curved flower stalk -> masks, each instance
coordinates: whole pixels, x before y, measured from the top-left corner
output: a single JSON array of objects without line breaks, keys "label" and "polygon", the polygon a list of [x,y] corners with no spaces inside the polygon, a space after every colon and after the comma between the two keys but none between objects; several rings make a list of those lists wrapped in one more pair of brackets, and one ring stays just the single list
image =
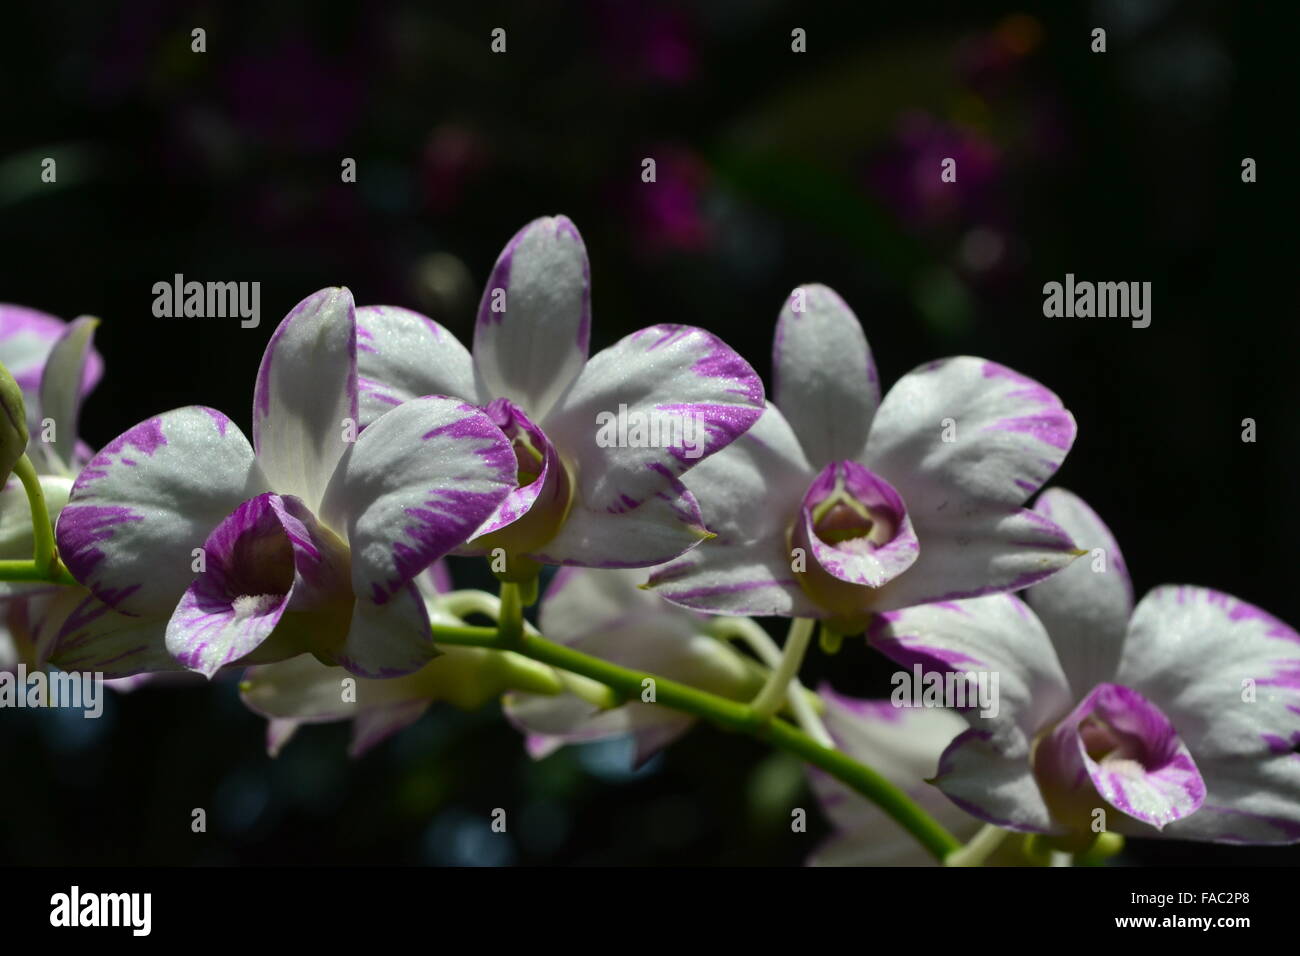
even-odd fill
[{"label": "curved flower stalk", "polygon": [[[325,289],[300,302],[280,324],[265,349],[254,392],[252,445],[223,413],[200,406],[183,407],[142,422],[110,443],[80,472],[56,527],[60,554],[72,574],[112,611],[82,605],[69,609],[62,630],[74,630],[89,613],[98,614],[77,643],[84,666],[146,666],[165,651],[189,669],[210,676],[227,664],[285,659],[306,651],[361,676],[394,676],[416,671],[434,656],[428,614],[411,580],[433,561],[465,540],[514,489],[515,460],[508,441],[482,411],[445,397],[415,397],[358,434],[355,309],[347,289]],[[165,621],[161,648],[156,622]]]},{"label": "curved flower stalk", "polygon": [[[353,678],[345,668],[327,666],[308,653],[279,663],[249,667],[241,684],[241,699],[250,709],[268,719],[267,744],[269,753],[275,757],[302,724],[352,720],[352,734],[349,755],[355,758],[416,721],[438,700],[467,711],[476,710],[511,688],[527,688],[542,693],[558,693],[563,686],[550,668],[511,652],[472,647],[448,646],[420,670],[404,676],[386,679]],[[458,626],[464,622],[446,609],[438,598],[448,590],[450,578],[443,562],[416,579],[433,625]]]},{"label": "curved flower stalk", "polygon": [[1001,701],[996,717],[967,712],[969,727],[944,750],[935,782],[956,804],[987,821],[1012,830],[1062,835],[1082,846],[1099,831],[1234,843],[1279,844],[1300,842],[1300,757],[1300,634],[1252,605],[1217,591],[1189,586],[1158,586],[1135,607],[1126,566],[1110,531],[1087,505],[1068,491],[1052,489],[1040,496],[1035,509],[1065,527],[1094,557],[1027,591],[1026,601],[1005,594],[884,614],[869,635],[872,644],[901,664],[939,672],[998,671]]},{"label": "curved flower stalk", "polygon": [[530,581],[542,564],[645,568],[678,556],[709,536],[696,501],[677,479],[743,434],[761,414],[764,400],[761,382],[750,366],[715,336],[698,328],[673,324],[651,325],[588,359],[591,316],[589,264],[578,229],[564,216],[534,220],[517,233],[497,260],[480,303],[472,356],[443,326],[417,313],[387,306],[358,309],[361,419],[367,425],[410,397],[431,392],[461,397],[482,406],[510,438],[518,460],[519,486],[459,553],[484,554],[501,547],[507,556],[503,579]]},{"label": "curved flower stalk", "polygon": [[[540,629],[568,647],[631,668],[661,675],[731,699],[748,700],[762,687],[763,677],[755,662],[742,656],[712,632],[709,617],[675,607],[636,585],[641,575],[633,571],[562,568],[553,578],[541,602]],[[522,693],[509,693],[502,703],[507,718],[524,733],[527,750],[534,759],[543,758],[564,745],[631,735],[634,744],[633,763],[637,767],[686,733],[696,723],[693,716],[659,705],[649,684],[641,697],[614,705],[574,693],[545,696]]]},{"label": "curved flower stalk", "polygon": [[974,357],[958,357],[931,362],[902,377],[881,401],[877,370],[858,320],[836,293],[822,285],[796,288],[779,317],[774,346],[775,401],[749,433],[686,476],[717,538],[652,572],[649,584],[664,597],[683,606],[718,613],[824,619],[841,634],[860,633],[874,612],[1018,589],[1057,573],[1078,555],[1068,535],[1045,517],[1021,506],[1057,469],[1074,440],[1076,423],[1054,393],[1006,367]]},{"label": "curved flower stalk", "polygon": [[[946,746],[966,727],[962,718],[951,710],[893,706],[889,700],[862,700],[840,695],[826,685],[817,689],[825,708],[821,716],[837,748],[849,756],[872,766],[902,789],[959,839],[968,840],[977,834],[981,821],[964,812],[928,783]],[[808,866],[912,866],[935,865],[939,862],[873,804],[823,770],[807,767],[809,782],[834,831],[807,859]]]}]

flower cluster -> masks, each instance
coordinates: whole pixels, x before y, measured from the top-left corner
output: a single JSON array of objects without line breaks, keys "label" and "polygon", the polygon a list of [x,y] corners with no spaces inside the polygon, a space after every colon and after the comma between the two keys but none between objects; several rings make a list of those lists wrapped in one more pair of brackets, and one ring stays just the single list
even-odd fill
[{"label": "flower cluster", "polygon": [[[484,288],[470,351],[436,320],[396,306],[356,306],[348,289],[322,289],[299,302],[272,334],[254,381],[250,440],[224,412],[199,405],[173,409],[133,426],[95,453],[76,440],[78,406],[102,374],[91,318],[69,323],[19,307],[0,306],[0,359],[12,374],[5,448],[16,465],[0,497],[4,621],[0,665],[90,671],[121,680],[168,671],[241,672],[244,703],[266,717],[273,754],[303,723],[352,720],[354,754],[418,719],[435,701],[472,709],[497,699],[537,759],[569,743],[631,735],[638,763],[675,741],[699,719],[758,734],[801,755],[835,835],[810,857],[813,863],[911,862],[918,846],[952,863],[991,860],[1000,833],[1031,833],[1030,854],[1095,854],[1121,834],[1261,844],[1300,842],[1300,635],[1254,606],[1219,592],[1188,586],[1158,587],[1135,605],[1124,559],[1110,531],[1079,497],[1047,484],[1073,445],[1076,421],[1055,394],[1028,377],[982,357],[941,358],[901,376],[885,394],[861,323],[835,291],[816,284],[794,289],[776,320],[771,394],[747,362],[709,331],[675,322],[649,326],[591,356],[592,288],[584,242],[566,217],[532,221],[507,243]],[[996,675],[997,707],[962,701],[861,701],[799,683],[800,663],[816,626],[828,653],[855,634],[912,674],[950,691],[981,673]],[[452,589],[445,555],[482,556],[501,583],[500,594]],[[611,442],[602,421],[671,419],[692,424]],[[783,649],[752,618],[792,618]],[[549,580],[536,625],[522,618],[544,571]],[[881,785],[895,788],[889,815],[874,804]]]}]

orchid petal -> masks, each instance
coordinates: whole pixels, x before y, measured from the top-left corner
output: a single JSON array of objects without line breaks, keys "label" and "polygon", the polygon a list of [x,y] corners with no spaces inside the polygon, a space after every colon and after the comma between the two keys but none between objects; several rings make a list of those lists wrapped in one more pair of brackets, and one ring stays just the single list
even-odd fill
[{"label": "orchid petal", "polygon": [[770,404],[752,428],[722,452],[703,461],[688,473],[685,483],[694,490],[714,538],[652,572],[648,585],[672,603],[704,611],[741,615],[818,617],[822,614],[803,591],[792,570],[788,529],[798,516],[804,493],[815,476],[787,420]]},{"label": "orchid petal", "polygon": [[1058,487],[1045,490],[1035,502],[1034,511],[1058,525],[1081,550],[1092,552],[1069,565],[1063,571],[1029,588],[1024,596],[1048,631],[1076,696],[1081,696],[1100,683],[1113,681],[1133,606],[1133,589],[1123,557],[1112,533],[1090,507],[1074,494]]},{"label": "orchid petal", "polygon": [[909,570],[887,582],[871,599],[872,609],[883,611],[931,603],[981,597],[1018,590],[1040,582],[1070,565],[1080,554],[1071,538],[1060,528],[1032,510],[997,506],[973,507],[930,514],[917,513],[905,492],[904,496],[921,552]]},{"label": "orchid petal", "polygon": [[612,569],[650,567],[678,557],[708,537],[698,503],[680,482],[672,481],[665,490],[661,490],[637,507],[619,514],[591,508],[582,499],[574,502],[560,531],[548,542],[527,556],[541,564],[570,565]]},{"label": "orchid petal", "polygon": [[[28,409],[29,424],[35,432],[38,422],[39,396],[42,373],[51,349],[66,332],[67,324],[55,316],[22,306],[0,303],[0,362],[9,370],[24,393]],[[103,360],[92,348],[88,354],[80,384],[80,395],[89,394],[103,375]]]},{"label": "orchid petal", "polygon": [[429,613],[424,600],[413,582],[406,582],[381,605],[360,597],[354,603],[350,625],[343,650],[338,656],[338,663],[359,677],[374,678],[392,678],[414,673],[434,659],[438,653],[433,644]]},{"label": "orchid petal", "polygon": [[973,727],[983,729],[1016,726],[1030,739],[1047,723],[1066,714],[1073,703],[1069,685],[1048,635],[1031,610],[1018,597],[998,595],[970,600],[924,605],[878,615],[867,634],[869,643],[899,665],[912,670],[918,664],[924,672],[963,674],[982,672],[997,676],[996,715],[981,717],[978,708],[968,708],[965,715]]},{"label": "orchid petal", "polygon": [[1030,379],[1001,365],[971,357],[958,357],[927,364],[902,377],[882,400],[861,461],[896,487],[907,502],[919,535],[921,519],[978,508],[1019,506],[1056,471],[1074,441],[1075,422],[1056,395]]},{"label": "orchid petal", "polygon": [[202,406],[189,406],[149,419],[119,436],[94,457],[76,479],[67,505],[59,515],[56,532],[59,554],[75,578],[90,588],[101,600],[127,614],[170,614],[191,581],[194,555],[209,534],[238,504],[270,489],[246,439],[224,414]]},{"label": "orchid petal", "polygon": [[1069,829],[1054,820],[1031,769],[1032,741],[1018,726],[1005,725],[995,730],[972,727],[952,742],[941,757],[933,782],[957,806],[967,813],[987,823],[1018,832],[1064,834]]},{"label": "orchid petal", "polygon": [[471,401],[477,395],[470,352],[444,327],[432,319],[410,310],[388,306],[368,306],[356,309],[357,337],[357,362],[360,426],[367,426],[382,414],[404,401],[427,395],[442,395]]},{"label": "orchid petal", "polygon": [[308,296],[289,313],[274,332],[263,355],[256,382],[253,415],[253,442],[259,461],[275,491],[300,497],[309,509],[316,512],[334,470],[358,429],[357,371],[355,307],[349,290],[331,287]]},{"label": "orchid petal", "polygon": [[580,371],[588,355],[590,327],[590,278],[586,248],[577,230],[566,216],[533,220],[512,238],[496,262],[482,297],[474,336],[473,359],[479,386],[480,405],[500,396],[512,400],[539,422]]},{"label": "orchid petal", "polygon": [[43,433],[45,420],[54,425],[54,441],[42,445],[48,470],[68,473],[76,458],[79,417],[83,383],[94,354],[92,343],[98,319],[83,316],[70,324],[51,350],[42,374],[40,393],[40,409]]},{"label": "orchid petal", "polygon": [[839,295],[825,285],[807,285],[795,289],[785,303],[778,320],[773,351],[774,401],[794,428],[812,466],[819,469],[837,460],[858,459],[864,450],[873,416],[880,401],[880,387],[876,367],[859,321]]},{"label": "orchid petal", "polygon": [[1295,749],[1300,743],[1300,637],[1294,629],[1254,606],[1222,592],[1190,586],[1163,586],[1150,591],[1135,608],[1115,682],[1137,689],[1167,716],[1196,759],[1208,791],[1201,811],[1167,828],[1167,835],[1228,842],[1289,843],[1300,841],[1300,807],[1295,798],[1300,777]]},{"label": "orchid petal", "polygon": [[636,332],[591,358],[571,388],[541,424],[565,460],[574,465],[579,491],[589,508],[617,513],[628,511],[664,488],[670,480],[723,448],[747,431],[762,413],[764,402],[761,380],[741,357],[709,332],[687,326],[659,325]]},{"label": "orchid petal", "polygon": [[126,678],[143,673],[183,670],[167,650],[165,640],[167,620],[165,615],[135,617],[117,613],[82,587],[65,587],[49,595],[33,599],[33,626],[41,641],[51,646],[49,661],[64,670],[101,673],[106,679]]},{"label": "orchid petal", "polygon": [[344,536],[352,549],[353,593],[377,603],[386,602],[432,562],[469,538],[515,486],[516,458],[507,440],[482,411],[453,399],[434,397],[405,402],[368,426],[346,452],[325,494],[320,514],[325,523]]}]

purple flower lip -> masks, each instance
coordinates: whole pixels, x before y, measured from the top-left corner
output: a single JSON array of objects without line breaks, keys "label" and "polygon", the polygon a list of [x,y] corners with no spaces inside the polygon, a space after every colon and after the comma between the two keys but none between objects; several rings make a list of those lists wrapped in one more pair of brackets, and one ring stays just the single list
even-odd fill
[{"label": "purple flower lip", "polygon": [[849,460],[828,464],[811,484],[791,533],[792,556],[798,560],[802,551],[802,568],[794,564],[795,573],[806,593],[831,613],[833,624],[853,634],[865,628],[874,591],[911,567],[920,551],[903,499],[894,488],[863,465]]},{"label": "purple flower lip", "polygon": [[[484,410],[510,442],[517,461],[517,488],[502,503],[480,530],[479,536],[472,543],[476,551],[503,548],[511,556],[525,556],[546,544],[557,534],[567,517],[573,496],[573,483],[564,464],[549,438],[517,405],[505,398],[497,398],[488,404]],[[519,565],[521,573],[527,575],[533,570],[528,562],[510,561],[510,565]]]},{"label": "purple flower lip", "polygon": [[1033,754],[1033,772],[1055,818],[1079,830],[1089,825],[1096,809],[1104,803],[1132,818],[1159,828],[1193,813],[1205,802],[1206,785],[1189,751],[1166,715],[1141,693],[1127,686],[1105,683],[1094,688],[1068,715],[1039,735]]}]

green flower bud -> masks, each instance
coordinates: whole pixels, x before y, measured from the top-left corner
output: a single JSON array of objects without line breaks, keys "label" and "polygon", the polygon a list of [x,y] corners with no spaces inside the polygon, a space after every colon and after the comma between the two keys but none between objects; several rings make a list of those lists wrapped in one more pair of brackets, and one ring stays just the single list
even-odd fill
[{"label": "green flower bud", "polygon": [[17,463],[25,452],[29,439],[25,405],[21,389],[7,368],[0,363],[0,432],[0,486],[7,481]]}]

